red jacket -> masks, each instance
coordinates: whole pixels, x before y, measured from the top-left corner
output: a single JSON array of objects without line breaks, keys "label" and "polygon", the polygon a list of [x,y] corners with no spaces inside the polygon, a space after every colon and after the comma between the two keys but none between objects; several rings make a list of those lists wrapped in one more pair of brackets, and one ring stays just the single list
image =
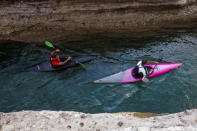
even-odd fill
[{"label": "red jacket", "polygon": [[52,57],[50,59],[52,66],[59,66],[60,62],[61,62],[60,58],[57,59]]}]

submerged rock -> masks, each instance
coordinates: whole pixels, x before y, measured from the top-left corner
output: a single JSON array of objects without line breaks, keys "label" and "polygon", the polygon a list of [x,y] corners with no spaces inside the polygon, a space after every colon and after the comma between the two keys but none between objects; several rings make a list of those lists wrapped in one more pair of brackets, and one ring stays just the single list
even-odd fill
[{"label": "submerged rock", "polygon": [[[13,131],[11,130],[20,131],[38,131],[42,130],[53,131],[57,131],[55,130],[62,131],[68,130],[75,131],[132,131],[137,131],[141,130],[146,131],[186,131],[195,131],[197,128],[197,110],[195,109],[193,110],[189,110],[182,112],[178,113],[161,115],[162,114],[145,113],[141,113],[143,114],[133,112],[133,113],[129,112],[110,114],[111,113],[93,114],[86,114],[77,112],[61,111],[55,112],[57,111],[26,111],[7,113],[0,113],[0,130],[7,131]],[[83,118],[80,116],[85,116]]]},{"label": "submerged rock", "polygon": [[121,36],[125,37],[150,35],[159,32],[172,29],[196,26],[197,24],[197,0],[126,0],[5,0],[0,2],[0,15],[1,19],[0,24],[0,40],[9,40],[25,42],[32,42],[39,43],[47,40],[59,43],[72,40],[79,40],[103,36],[108,36],[112,37]]}]

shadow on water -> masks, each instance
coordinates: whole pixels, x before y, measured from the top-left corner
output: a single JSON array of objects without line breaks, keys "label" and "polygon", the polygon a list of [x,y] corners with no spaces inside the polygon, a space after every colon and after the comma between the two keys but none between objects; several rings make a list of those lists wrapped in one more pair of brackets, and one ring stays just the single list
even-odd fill
[{"label": "shadow on water", "polygon": [[[197,107],[197,91],[196,84],[197,73],[196,69],[197,59],[197,36],[196,31],[188,31],[186,32],[182,32],[138,39],[136,38],[112,38],[106,37],[81,41],[69,42],[56,46],[62,50],[60,56],[88,54],[92,54],[102,56],[101,58],[86,64],[87,67],[85,71],[79,66],[59,72],[54,72],[50,73],[46,72],[30,72],[14,73],[8,72],[11,70],[35,64],[48,59],[51,50],[43,44],[43,45],[28,44],[12,42],[8,44],[0,44],[0,70],[1,74],[0,79],[0,94],[1,98],[0,103],[0,112],[7,112],[25,110],[61,110],[78,111],[91,113],[114,112],[142,112],[165,113],[170,113],[182,111],[186,109],[192,109]],[[161,62],[179,62],[183,63],[183,66],[170,72],[152,79],[147,83],[140,82],[125,84],[94,84],[92,81],[126,69],[135,65],[142,58],[154,60]]]}]

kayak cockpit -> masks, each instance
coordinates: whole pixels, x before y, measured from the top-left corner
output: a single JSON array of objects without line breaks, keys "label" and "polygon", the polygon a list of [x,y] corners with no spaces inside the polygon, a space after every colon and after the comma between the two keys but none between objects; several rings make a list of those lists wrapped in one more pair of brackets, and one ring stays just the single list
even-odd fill
[{"label": "kayak cockpit", "polygon": [[[132,76],[136,78],[142,78],[143,76],[143,74],[141,73],[139,73],[139,67],[137,66],[135,66],[131,73],[132,73]],[[146,66],[144,67],[147,74],[149,73],[152,68],[151,66]],[[152,71],[151,74],[153,73]]]}]

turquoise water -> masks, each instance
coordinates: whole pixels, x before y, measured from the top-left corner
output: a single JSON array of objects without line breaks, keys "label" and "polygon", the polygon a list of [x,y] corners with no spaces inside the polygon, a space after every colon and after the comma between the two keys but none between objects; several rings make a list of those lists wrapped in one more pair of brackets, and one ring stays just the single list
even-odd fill
[{"label": "turquoise water", "polygon": [[[12,70],[37,63],[48,59],[50,49],[43,45],[15,43],[13,42],[9,44],[0,44],[0,97],[0,112],[9,112],[25,110],[55,110],[76,111],[92,113],[113,112],[142,112],[165,113],[170,113],[182,111],[186,109],[190,109],[197,108],[197,71],[196,67],[197,61],[197,30],[183,30],[180,32],[172,33],[168,33],[152,37],[143,38],[113,38],[105,37],[91,40],[70,42],[58,46],[62,51],[61,56],[69,55],[92,54],[102,56],[101,58],[86,64],[87,69],[83,70],[80,66],[72,68],[59,72],[31,72],[13,73]],[[184,64],[181,67],[165,74],[152,79],[147,83],[140,82],[125,84],[94,84],[92,81],[126,69],[134,65],[143,58],[163,62],[180,62]]]}]

